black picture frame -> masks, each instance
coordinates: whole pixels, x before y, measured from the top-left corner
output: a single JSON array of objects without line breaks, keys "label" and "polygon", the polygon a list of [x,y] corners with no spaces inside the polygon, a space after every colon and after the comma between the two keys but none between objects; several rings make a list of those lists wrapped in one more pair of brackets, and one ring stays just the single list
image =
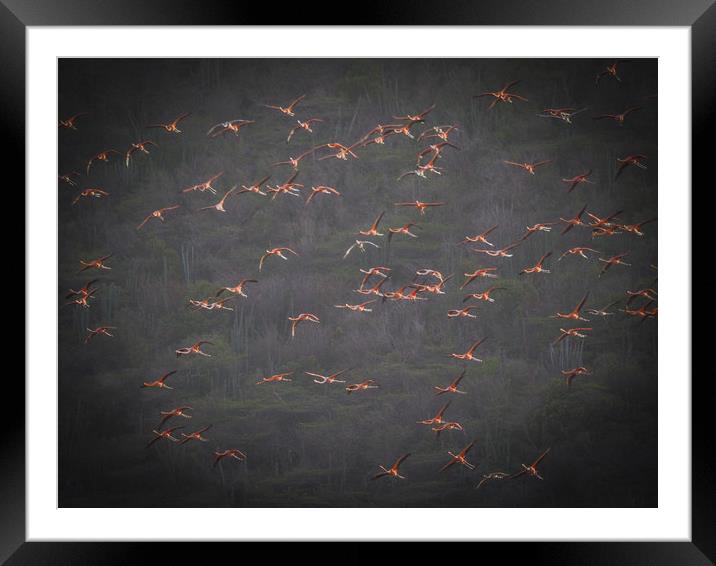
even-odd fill
[{"label": "black picture frame", "polygon": [[[360,6],[349,25],[449,25],[690,26],[692,47],[692,152],[693,180],[708,181],[713,139],[709,125],[716,93],[716,7],[713,0],[645,0],[589,2],[585,0],[560,0],[480,2],[456,1],[436,8],[435,3],[418,0],[396,0]],[[25,185],[24,163],[25,141],[25,34],[27,26],[126,25],[284,25],[317,24],[328,15],[339,13],[326,1],[302,7],[296,15],[272,9],[272,5],[179,0],[125,0],[114,2],[95,0],[0,0],[0,57],[3,74],[0,87],[2,129],[6,143],[3,151],[6,165],[3,175],[7,182],[6,189],[16,195],[17,188]],[[714,441],[709,416],[708,373],[692,382],[692,542],[491,543],[491,549],[499,549],[501,563],[519,560],[557,564],[710,564],[716,560]],[[8,372],[3,379],[3,422],[0,442],[0,561],[12,566],[20,564],[140,564],[158,556],[178,556],[167,544],[25,542],[25,434],[24,382]],[[688,380],[691,376],[667,376],[671,379]],[[345,25],[329,21],[325,25]]]}]

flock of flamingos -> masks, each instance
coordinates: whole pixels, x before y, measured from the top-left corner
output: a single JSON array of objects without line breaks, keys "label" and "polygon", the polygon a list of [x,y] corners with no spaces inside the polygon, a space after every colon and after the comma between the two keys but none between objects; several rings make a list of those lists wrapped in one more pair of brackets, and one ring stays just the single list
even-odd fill
[{"label": "flock of flamingos", "polygon": [[[310,155],[320,160],[349,161],[358,158],[356,152],[372,144],[383,145],[390,138],[407,138],[424,147],[418,151],[414,168],[402,173],[397,181],[412,175],[422,178],[443,174],[438,164],[446,151],[459,149],[453,139],[457,124],[426,125],[434,105],[418,113],[392,117],[388,124],[379,124],[350,146],[335,142],[321,144],[273,165],[290,170],[287,181],[269,186],[270,174],[249,185],[236,185],[225,191],[217,203],[197,209],[222,213],[229,198],[244,194],[273,199],[285,197],[304,198],[304,185],[296,182],[302,160]],[[626,233],[640,238],[653,218],[633,224],[619,222],[620,211],[602,217],[583,206],[574,216],[535,224],[513,242],[498,249],[489,239],[498,226],[487,227],[480,233],[466,236],[458,245],[467,246],[477,255],[496,260],[511,257],[520,244],[535,234],[561,227],[561,235],[579,228],[593,240]],[[389,301],[426,301],[432,295],[445,294],[444,287],[454,277],[431,268],[418,269],[413,280],[391,290],[385,288],[391,277],[391,267],[377,266],[360,270],[362,277],[355,292],[368,299],[362,302],[334,305],[362,316],[372,312],[374,304]],[[589,306],[586,292],[571,309],[551,315],[563,323],[552,343],[568,340],[584,340],[592,330],[585,315],[599,318],[612,316],[619,301],[602,307]],[[174,422],[192,418],[189,405],[162,412],[147,448],[161,441],[181,444],[209,441],[204,435],[211,425],[186,433]],[[447,318],[476,318],[477,303],[494,303],[493,294],[502,288],[497,285],[467,293],[472,283],[498,278],[498,268],[490,265],[465,274],[459,288],[467,291],[463,303],[471,303],[447,311]],[[380,212],[369,226],[359,230],[342,257],[380,247],[381,238],[418,238],[413,230],[420,227],[411,221],[402,226],[380,228],[385,212]],[[263,105],[285,119],[288,129],[286,144],[324,122],[320,117],[296,118],[305,94],[283,106],[270,104]],[[226,303],[239,297],[246,299],[249,284],[258,284],[258,279],[242,278],[233,286],[219,288],[215,296],[190,300],[191,309],[234,310]],[[643,322],[657,317],[655,289],[626,290],[622,312]],[[557,258],[601,262],[600,278],[612,268],[627,269],[628,251],[606,258],[596,249],[585,245],[567,249]],[[159,146],[149,139],[133,143],[126,151],[102,150],[86,162],[85,176],[89,176],[94,165],[114,159],[123,159],[126,166]],[[343,384],[348,395],[380,388],[374,379],[347,384],[346,369],[327,375],[304,371],[317,384]],[[523,476],[543,479],[537,468],[547,455],[549,447],[514,473],[495,471],[482,475],[477,487],[491,480],[509,480]],[[489,108],[528,101],[514,90],[517,80],[496,91],[475,95],[490,100]],[[287,245],[268,249],[257,261],[257,270],[269,269],[275,260],[300,261],[299,253]],[[445,431],[464,429],[460,423],[446,418],[449,400],[431,417],[418,422],[439,434]],[[94,278],[79,289],[69,289],[66,304],[88,309],[98,290]],[[238,136],[242,130],[255,124],[255,120],[233,119],[211,126],[206,136]],[[149,212],[137,226],[137,230],[151,229],[152,223],[169,221],[179,204],[168,203],[165,207]],[[586,108],[545,108],[538,116],[570,123]],[[637,153],[618,158],[616,178],[628,169],[646,169],[647,156]],[[466,459],[475,441],[456,452],[448,451],[449,459],[440,472],[459,464],[472,471],[477,467]],[[182,193],[208,193],[218,196],[217,183],[224,173],[220,172],[185,189]],[[305,198],[306,207],[316,199],[338,198],[342,193],[335,187],[315,184]],[[486,338],[480,338],[463,350],[449,355],[467,365],[481,362],[476,353]],[[389,468],[382,465],[372,479],[387,477],[404,479],[400,469],[411,453],[404,453]],[[289,317],[292,338],[306,324],[320,324],[318,315],[306,312]],[[176,356],[212,357],[204,348],[212,344],[205,339],[176,350]],[[551,251],[520,271],[523,276],[543,276],[551,271],[545,266],[552,256]],[[147,125],[171,136],[182,135],[181,125],[190,114],[186,113],[167,123]],[[528,175],[538,175],[552,160],[524,163],[505,160],[504,165],[522,169]],[[80,260],[80,272],[109,270],[110,254],[91,260]],[[466,372],[465,368],[450,384],[434,386],[436,396],[467,394],[458,388]],[[582,184],[592,183],[590,169],[561,180],[570,194]],[[73,206],[84,200],[109,198],[109,194],[100,187],[80,189],[72,202]],[[415,202],[396,202],[395,207],[412,207],[421,216],[447,202]],[[247,456],[235,447],[213,452],[214,466],[227,457],[243,461]],[[171,390],[170,379],[176,370],[144,383],[140,387]],[[575,377],[591,375],[586,366],[562,369],[566,386],[571,386]],[[87,328],[86,345],[100,336],[113,337],[114,326]],[[605,79],[621,82],[616,61],[597,74],[596,84]],[[263,377],[257,384],[290,382],[293,371]],[[614,120],[620,126],[637,106],[616,114],[592,116],[596,119]],[[77,130],[84,112],[59,121],[59,128]],[[73,171],[59,176],[59,181],[78,188],[82,174]]]}]

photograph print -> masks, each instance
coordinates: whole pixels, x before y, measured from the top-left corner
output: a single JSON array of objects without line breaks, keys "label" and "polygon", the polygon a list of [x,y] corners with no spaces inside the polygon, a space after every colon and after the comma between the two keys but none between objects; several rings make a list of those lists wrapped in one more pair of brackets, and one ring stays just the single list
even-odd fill
[{"label": "photograph print", "polygon": [[59,507],[378,507],[479,508],[546,507],[657,508],[657,326],[658,322],[657,207],[657,59],[139,59],[59,58],[58,63],[58,157]]}]

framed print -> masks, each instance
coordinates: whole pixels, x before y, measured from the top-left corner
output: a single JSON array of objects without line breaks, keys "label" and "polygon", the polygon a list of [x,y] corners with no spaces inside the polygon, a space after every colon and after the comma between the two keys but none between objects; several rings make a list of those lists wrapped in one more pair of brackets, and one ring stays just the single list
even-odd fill
[{"label": "framed print", "polygon": [[497,541],[513,559],[578,563],[710,563],[715,553],[709,428],[691,426],[709,396],[691,378],[691,175],[704,168],[708,110],[712,98],[715,9],[709,1],[656,10],[646,5],[566,13],[561,2],[546,2],[537,16],[510,3],[488,9],[459,4],[430,19],[427,5],[412,6],[404,18],[384,7],[360,25],[310,25],[255,16],[245,20],[220,6],[156,3],[135,11],[131,2],[105,12],[93,4],[4,1],[1,7],[8,162],[27,164],[15,183],[26,186],[26,381],[6,385],[18,427],[4,434],[4,555],[9,564],[132,562],[155,551],[140,543],[152,541]]}]

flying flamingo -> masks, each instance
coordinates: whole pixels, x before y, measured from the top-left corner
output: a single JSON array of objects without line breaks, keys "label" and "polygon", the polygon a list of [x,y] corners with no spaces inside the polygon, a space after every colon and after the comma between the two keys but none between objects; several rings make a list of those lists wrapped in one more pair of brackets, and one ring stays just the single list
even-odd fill
[{"label": "flying flamingo", "polygon": [[600,279],[613,265],[621,265],[630,266],[631,264],[624,262],[623,259],[629,252],[623,252],[625,253],[618,254],[607,259],[597,258],[601,261],[605,263],[605,264],[599,274]]},{"label": "flying flamingo", "polygon": [[242,128],[256,122],[252,120],[235,119],[229,121],[221,122],[215,125],[207,132],[207,136],[213,138],[230,132],[237,136]]},{"label": "flying flamingo", "polygon": [[162,418],[157,428],[161,429],[162,425],[168,420],[173,417],[181,417],[189,419],[193,416],[186,414],[186,410],[192,410],[192,407],[188,406],[181,406],[183,407],[178,407],[169,411],[160,411]]},{"label": "flying flamingo", "polygon": [[495,91],[489,91],[473,96],[475,98],[490,96],[495,97],[488,108],[492,109],[497,103],[512,103],[514,99],[524,102],[528,101],[524,96],[509,92],[509,89],[519,83],[521,81],[513,81],[508,83],[499,90]]},{"label": "flying flamingo", "polygon": [[642,227],[647,224],[654,222],[658,219],[656,218],[652,218],[635,224],[620,224],[619,228],[625,232],[634,234],[638,236],[643,236]]},{"label": "flying flamingo", "polygon": [[155,438],[146,445],[146,449],[150,447],[159,440],[164,439],[174,442],[179,442],[179,439],[172,436],[172,432],[184,428],[183,426],[178,426],[162,431],[155,430],[151,431],[155,434]]},{"label": "flying flamingo", "polygon": [[495,300],[490,296],[493,291],[500,290],[504,290],[507,288],[495,286],[492,286],[482,292],[478,293],[469,294],[463,299],[463,303],[472,298],[476,300],[490,302],[494,304]]},{"label": "flying flamingo", "polygon": [[487,268],[483,268],[477,269],[471,273],[465,273],[464,276],[467,277],[466,281],[461,285],[460,289],[463,289],[469,284],[473,281],[478,278],[495,278],[498,276],[492,272],[498,269],[495,267],[489,267]]},{"label": "flying flamingo", "polygon": [[[441,168],[436,166],[437,159],[440,157],[440,153],[433,153],[432,157],[424,164],[418,164],[415,169],[403,173],[396,179],[399,181],[408,176],[413,175],[422,178],[426,178],[426,173],[431,172],[438,175],[442,175]],[[422,151],[418,157],[422,156]]]},{"label": "flying flamingo", "polygon": [[283,114],[287,116],[291,117],[295,116],[294,110],[297,105],[304,99],[306,95],[302,95],[297,98],[293,100],[285,107],[278,105],[272,105],[264,104],[264,107],[277,110]]},{"label": "flying flamingo", "polygon": [[356,144],[363,147],[371,144],[384,145],[386,138],[392,135],[397,135],[399,132],[395,130],[401,126],[397,124],[393,125],[392,124],[386,125],[379,124],[369,132]]},{"label": "flying flamingo", "polygon": [[68,289],[68,294],[64,297],[67,299],[77,296],[86,298],[90,296],[97,290],[91,286],[98,281],[98,279],[94,279],[87,282],[84,286],[77,290],[72,289]]},{"label": "flying flamingo", "polygon": [[473,441],[461,450],[458,454],[454,454],[450,451],[447,452],[451,456],[451,460],[440,469],[440,473],[446,470],[455,464],[462,464],[470,470],[473,470],[477,467],[467,461],[466,456],[467,454],[474,445],[476,441]]},{"label": "flying flamingo", "polygon": [[80,273],[90,269],[109,270],[113,269],[104,263],[113,255],[108,253],[108,255],[102,256],[96,259],[88,261],[80,260],[80,264],[84,266],[77,272]]},{"label": "flying flamingo", "polygon": [[213,194],[217,194],[216,190],[213,186],[214,181],[218,179],[223,176],[224,172],[222,171],[205,181],[186,188],[181,191],[183,193],[187,193],[196,191],[201,192],[209,191]]},{"label": "flying flamingo", "polygon": [[341,196],[341,193],[339,191],[332,187],[320,185],[321,186],[314,186],[311,188],[312,192],[308,197],[305,204],[309,204],[317,194],[331,194],[337,196]]},{"label": "flying flamingo", "polygon": [[569,336],[573,337],[584,338],[588,336],[582,332],[593,330],[592,328],[584,327],[579,327],[575,328],[567,329],[560,328],[561,335],[551,343],[553,346],[557,344]]},{"label": "flying flamingo", "polygon": [[455,276],[451,274],[451,275],[443,279],[439,280],[436,284],[430,285],[421,285],[418,289],[419,291],[434,294],[445,294],[443,288],[448,281]]},{"label": "flying flamingo", "polygon": [[403,461],[410,456],[410,452],[399,457],[395,462],[390,469],[386,469],[383,465],[379,465],[379,467],[382,471],[371,478],[373,480],[386,476],[389,476],[401,479],[405,479],[405,477],[399,474],[399,468]]},{"label": "flying flamingo", "polygon": [[348,394],[359,391],[375,388],[380,388],[376,381],[372,379],[368,379],[360,383],[347,385],[345,388]]},{"label": "flying flamingo", "polygon": [[[611,316],[615,313],[609,311],[609,309],[618,304],[622,301],[614,301],[613,303],[609,303],[606,307],[598,308],[590,308],[585,310],[590,314],[596,316]],[[629,302],[627,300],[627,305]]]},{"label": "flying flamingo", "polygon": [[434,166],[434,162],[428,162],[429,165],[424,166],[419,164],[415,169],[404,172],[397,178],[397,181],[400,181],[407,176],[414,175],[421,178],[427,178],[426,174],[429,170],[437,174],[441,174],[440,169]]},{"label": "flying flamingo", "polygon": [[343,259],[347,258],[350,253],[353,249],[357,247],[362,253],[365,253],[365,245],[371,245],[376,248],[380,248],[380,246],[371,241],[363,240],[355,240],[355,243],[350,246],[345,253]]},{"label": "flying flamingo", "polygon": [[361,283],[360,287],[362,288],[372,276],[379,276],[385,279],[388,278],[387,273],[391,271],[391,268],[383,266],[377,266],[371,268],[367,270],[362,269],[358,270],[365,275]]},{"label": "flying flamingo", "polygon": [[[383,293],[381,289],[383,285],[387,282],[389,278],[384,278],[379,281],[369,288],[365,288],[362,284],[360,288],[353,291],[363,295],[376,295],[382,297]],[[359,305],[351,305],[346,304],[342,305],[334,305],[338,308],[350,308],[353,310],[361,310]],[[367,312],[370,312],[369,308]]]},{"label": "flying flamingo", "polygon": [[560,218],[561,221],[566,224],[565,228],[562,230],[561,235],[564,235],[576,226],[583,226],[585,225],[581,218],[587,207],[586,203],[583,208],[571,219],[565,219],[561,217]]},{"label": "flying flamingo", "polygon": [[432,388],[438,391],[434,394],[437,396],[447,393],[466,394],[466,392],[459,390],[458,386],[460,382],[465,376],[466,370],[463,370],[458,377],[453,380],[449,385],[445,387],[435,386]]},{"label": "flying flamingo", "polygon": [[563,178],[562,181],[569,184],[569,189],[568,187],[567,193],[571,193],[577,185],[585,183],[595,184],[587,178],[593,173],[591,169],[584,173],[575,176],[571,178]]},{"label": "flying flamingo", "polygon": [[74,180],[74,177],[81,177],[80,173],[73,171],[69,172],[69,173],[58,176],[58,180],[64,182],[72,187],[77,186],[78,182]]},{"label": "flying flamingo", "polygon": [[608,226],[604,226],[598,227],[593,229],[591,234],[593,239],[599,237],[613,236],[617,234],[621,233],[619,227],[615,225]]},{"label": "flying flamingo", "polygon": [[291,196],[300,196],[300,191],[305,185],[294,182],[298,174],[296,170],[286,182],[277,185],[273,188],[267,186],[267,192],[273,193],[271,199],[274,200],[280,194],[287,194]]},{"label": "flying flamingo", "polygon": [[492,472],[487,474],[483,474],[480,482],[476,485],[476,489],[479,489],[483,485],[488,482],[494,480],[500,480],[508,478],[510,474],[503,472],[499,471],[497,472]]},{"label": "flying flamingo", "polygon": [[398,299],[401,300],[411,301],[424,300],[428,300],[424,297],[417,296],[419,293],[424,292],[424,287],[413,285],[409,285],[414,289],[410,293],[406,294],[401,293]]},{"label": "flying flamingo", "polygon": [[455,125],[438,125],[427,129],[420,134],[417,140],[419,142],[425,139],[436,137],[444,141],[449,141],[449,136],[452,131],[457,131],[458,127]]},{"label": "flying flamingo", "polygon": [[462,431],[464,430],[461,424],[457,422],[446,422],[435,427],[432,427],[432,431],[436,432],[436,436],[439,437],[441,432],[448,430],[457,430]]},{"label": "flying flamingo", "polygon": [[420,228],[417,224],[409,222],[398,228],[388,228],[389,235],[388,236],[388,241],[390,242],[393,236],[399,234],[403,234],[408,236],[412,238],[418,238],[418,236],[410,231],[411,227]]},{"label": "flying flamingo", "polygon": [[617,172],[615,176],[615,180],[617,180],[627,166],[631,165],[644,170],[648,169],[643,163],[643,161],[647,159],[647,156],[642,154],[636,154],[634,155],[629,155],[623,158],[617,158],[617,161],[619,164]]},{"label": "flying flamingo", "polygon": [[587,212],[587,214],[591,220],[588,226],[594,228],[613,227],[617,227],[612,221],[616,219],[623,211],[620,210],[608,216],[602,218],[595,214],[591,212]]},{"label": "flying flamingo", "polygon": [[505,257],[509,258],[514,256],[509,252],[517,247],[521,244],[521,240],[497,250],[481,249],[477,249],[473,248],[472,251],[476,253],[482,253],[492,257]]},{"label": "flying flamingo", "polygon": [[621,301],[617,300],[602,308],[590,308],[586,309],[586,312],[592,315],[597,316],[610,316],[615,314],[612,312],[608,312],[610,308],[611,308]]},{"label": "flying flamingo", "polygon": [[650,301],[637,309],[633,309],[629,308],[628,303],[625,307],[625,309],[620,309],[628,315],[637,317],[641,317],[641,323],[648,318],[656,317],[658,312],[659,311],[655,308],[649,311],[649,307],[655,302],[651,299]]},{"label": "flying flamingo", "polygon": [[544,262],[548,257],[552,255],[552,252],[550,251],[541,256],[541,257],[535,265],[531,267],[527,267],[523,269],[519,273],[519,275],[525,274],[538,273],[550,273],[550,270],[545,269],[543,266]]},{"label": "flying flamingo", "polygon": [[[336,308],[344,309],[348,309],[355,312],[372,312],[372,310],[366,306],[377,301],[375,300],[370,300],[363,303],[354,305],[346,303],[342,305],[335,305]],[[379,286],[386,281],[384,280],[379,283]]]},{"label": "flying flamingo", "polygon": [[60,119],[57,126],[67,129],[77,130],[75,123],[79,117],[84,115],[88,115],[88,112],[81,112],[76,114],[65,119]]},{"label": "flying flamingo", "polygon": [[650,301],[655,301],[656,299],[657,291],[651,288],[641,289],[642,290],[633,291],[627,290],[626,293],[628,297],[626,304],[628,305],[634,300],[639,297],[645,298]]},{"label": "flying flamingo", "polygon": [[383,236],[383,233],[378,232],[378,226],[381,220],[385,213],[385,211],[382,211],[367,230],[362,230],[358,232],[359,235],[368,236]]},{"label": "flying flamingo", "polygon": [[393,119],[401,121],[407,121],[413,123],[424,122],[427,115],[436,107],[435,103],[421,112],[417,114],[408,114],[404,116],[393,116]]},{"label": "flying flamingo", "polygon": [[360,146],[362,142],[357,142],[357,143],[347,147],[337,142],[330,142],[317,147],[316,149],[325,147],[337,150],[335,154],[330,154],[320,157],[318,161],[321,161],[332,158],[345,161],[348,159],[348,155],[358,160],[358,156],[353,151],[353,149]]},{"label": "flying flamingo", "polygon": [[303,372],[307,375],[314,377],[313,381],[318,384],[347,383],[343,380],[338,380],[337,378],[348,371],[347,369],[325,376],[320,374],[309,372]]},{"label": "flying flamingo", "polygon": [[290,130],[287,138],[285,143],[289,143],[294,134],[299,131],[307,131],[305,132],[313,133],[311,126],[312,124],[317,123],[323,122],[323,120],[319,118],[310,118],[303,121],[297,119],[297,125]]},{"label": "flying flamingo", "polygon": [[259,271],[261,271],[264,260],[268,257],[272,256],[276,256],[285,260],[289,259],[284,255],[284,252],[288,252],[298,256],[299,254],[287,247],[279,247],[266,250],[265,254],[260,258],[259,265]]},{"label": "flying flamingo", "polygon": [[72,202],[73,207],[81,198],[105,198],[109,196],[109,193],[99,188],[87,188],[80,192],[75,198]]},{"label": "flying flamingo", "polygon": [[416,287],[412,284],[407,284],[393,291],[384,291],[382,299],[383,301],[390,300],[402,300],[406,297],[407,293],[406,289],[413,289]]},{"label": "flying flamingo", "polygon": [[275,382],[290,382],[293,380],[288,377],[294,372],[287,372],[285,373],[281,373],[272,375],[267,377],[264,377],[259,381],[255,384],[259,384]]},{"label": "flying flamingo", "polygon": [[480,362],[484,361],[478,358],[473,355],[475,351],[486,339],[486,337],[479,340],[472,344],[468,350],[464,354],[451,353],[450,356],[454,358],[462,360]]},{"label": "flying flamingo", "polygon": [[220,212],[227,212],[224,206],[227,199],[238,187],[234,186],[226,192],[219,202],[215,204],[199,208],[200,211],[205,210],[216,210]]},{"label": "flying flamingo", "polygon": [[115,149],[109,149],[100,152],[96,154],[89,159],[86,168],[86,172],[88,176],[92,165],[96,161],[101,161],[107,163],[109,159],[112,154],[116,154],[122,156],[123,154],[119,151]]},{"label": "flying flamingo", "polygon": [[91,339],[95,336],[100,335],[108,336],[109,338],[114,336],[108,331],[114,329],[117,327],[109,326],[101,326],[94,329],[87,328],[88,333],[84,340],[85,344],[89,343]]},{"label": "flying flamingo", "polygon": [[219,462],[224,458],[228,457],[242,461],[246,460],[246,455],[238,449],[229,449],[221,451],[217,449],[214,453],[214,460],[213,467],[216,467]]},{"label": "flying flamingo", "polygon": [[410,131],[418,122],[408,122],[407,124],[392,126],[391,127],[393,133],[403,135],[411,139],[414,139],[414,135]]},{"label": "flying flamingo", "polygon": [[200,355],[206,357],[211,357],[211,355],[206,353],[201,350],[201,345],[208,344],[213,345],[213,342],[202,340],[190,346],[180,348],[175,351],[177,358],[184,355]]},{"label": "flying flamingo", "polygon": [[64,305],[65,306],[73,305],[77,305],[83,308],[90,308],[89,300],[95,298],[94,295],[98,289],[93,289],[86,294],[87,295],[82,295],[78,296],[69,302]]},{"label": "flying flamingo", "polygon": [[424,268],[416,271],[416,276],[426,277],[431,276],[441,282],[446,280],[444,275],[439,271],[432,269],[428,268]]},{"label": "flying flamingo", "polygon": [[452,401],[448,401],[441,407],[434,417],[416,422],[419,424],[430,425],[441,424],[445,422],[443,418],[445,412],[450,405]]},{"label": "flying flamingo", "polygon": [[465,239],[458,243],[458,245],[461,245],[469,243],[482,243],[494,247],[494,244],[487,240],[487,236],[496,229],[499,225],[495,225],[476,236],[466,236]]},{"label": "flying flamingo", "polygon": [[70,302],[65,304],[65,306],[72,305],[77,305],[83,308],[90,308],[89,300],[96,297],[94,295],[98,289],[92,289],[85,294],[79,295]]},{"label": "flying flamingo", "polygon": [[149,155],[149,152],[147,148],[148,144],[150,146],[158,147],[157,144],[150,140],[145,140],[136,143],[132,143],[131,145],[125,154],[125,163],[126,167],[130,167],[129,166],[130,159],[134,152],[139,151],[145,154]]},{"label": "flying flamingo", "polygon": [[190,115],[190,113],[183,113],[171,122],[164,124],[159,123],[146,126],[149,128],[160,128],[164,129],[167,133],[174,133],[178,134],[182,132],[178,127],[179,122],[184,119]]},{"label": "flying flamingo", "polygon": [[641,107],[629,107],[624,112],[617,114],[605,114],[592,117],[596,120],[607,119],[611,119],[617,122],[621,126],[623,125],[627,116],[633,112],[641,109]]},{"label": "flying flamingo", "polygon": [[585,259],[589,260],[590,259],[585,252],[591,252],[597,254],[602,253],[591,248],[585,247],[577,247],[571,248],[565,251],[558,259],[559,261],[568,255],[578,255]]},{"label": "flying flamingo", "polygon": [[520,241],[524,241],[533,234],[540,231],[545,232],[551,232],[553,226],[557,224],[557,222],[547,222],[543,223],[537,223],[532,226],[527,226],[526,228],[527,232],[520,239]]},{"label": "flying flamingo", "polygon": [[240,194],[248,192],[258,194],[263,196],[267,196],[267,194],[261,190],[261,186],[265,183],[270,179],[270,175],[265,177],[259,181],[249,186],[242,185],[241,190],[237,193]]},{"label": "flying flamingo", "polygon": [[544,458],[550,450],[550,448],[548,448],[529,466],[522,464],[522,470],[508,477],[508,479],[514,479],[521,476],[526,474],[530,476],[535,477],[541,480],[544,478],[538,473],[537,466]]},{"label": "flying flamingo", "polygon": [[212,428],[212,425],[208,425],[196,431],[189,434],[188,435],[182,432],[181,435],[185,438],[178,445],[182,445],[192,440],[203,442],[207,442],[209,440],[201,434]]},{"label": "flying flamingo", "polygon": [[273,163],[272,166],[286,165],[290,165],[294,170],[297,170],[301,160],[311,154],[315,153],[315,147],[302,153],[296,157],[290,157],[286,160]]},{"label": "flying flamingo", "polygon": [[589,292],[587,292],[573,310],[567,313],[562,313],[558,312],[551,318],[557,318],[562,319],[584,321],[588,321],[588,319],[582,317],[580,313],[582,308],[583,308],[589,295]]},{"label": "flying flamingo", "polygon": [[562,373],[565,377],[566,383],[568,387],[571,386],[572,381],[576,376],[583,375],[590,375],[589,371],[585,367],[581,366],[568,370],[562,370],[561,374]]},{"label": "flying flamingo", "polygon": [[221,295],[225,291],[233,294],[237,294],[243,297],[248,298],[244,290],[244,286],[248,283],[257,283],[258,281],[254,279],[241,279],[235,286],[231,287],[223,287],[219,289],[216,295],[217,297]]},{"label": "flying flamingo", "polygon": [[602,77],[606,76],[611,77],[621,83],[621,79],[619,76],[617,71],[617,67],[619,63],[627,60],[617,60],[612,63],[599,73],[596,76],[595,84],[598,85]]},{"label": "flying flamingo", "polygon": [[224,303],[232,299],[234,297],[227,297],[220,300],[213,300],[209,298],[198,300],[193,299],[189,299],[190,305],[194,307],[193,310],[201,309],[208,310],[224,310],[233,311],[234,309],[230,307],[224,306]]},{"label": "flying flamingo", "polygon": [[471,305],[462,309],[456,309],[448,310],[447,315],[448,318],[476,318],[478,317],[470,312],[479,308],[475,305]]},{"label": "flying flamingo", "polygon": [[446,202],[424,202],[417,200],[413,202],[404,202],[394,203],[394,206],[403,207],[414,207],[418,210],[421,215],[424,215],[426,210],[431,207],[438,207],[447,204]]},{"label": "flying flamingo", "polygon": [[587,110],[587,107],[579,109],[573,107],[566,107],[562,108],[548,108],[543,110],[542,114],[538,114],[539,117],[554,118],[561,120],[569,124],[572,124],[572,118],[576,115]]},{"label": "flying flamingo", "polygon": [[144,388],[151,388],[170,389],[174,388],[165,384],[167,378],[176,373],[177,373],[177,369],[164,374],[156,380],[145,382],[139,387]]},{"label": "flying flamingo", "polygon": [[417,153],[417,164],[420,165],[421,161],[426,155],[430,155],[428,163],[433,163],[432,168],[434,168],[434,164],[438,158],[442,156],[442,151],[448,147],[459,150],[460,148],[448,141],[442,141],[442,142],[431,144]]},{"label": "flying flamingo", "polygon": [[182,206],[178,204],[158,209],[152,212],[137,226],[137,230],[140,230],[150,219],[155,218],[159,219],[163,223],[165,219],[164,214],[169,211],[177,209]]},{"label": "flying flamingo", "polygon": [[304,321],[316,323],[320,323],[320,319],[315,315],[311,313],[302,313],[297,316],[293,317],[289,316],[288,320],[292,322],[291,325],[291,333],[292,339],[295,335],[295,331],[297,327],[300,323]]},{"label": "flying flamingo", "polygon": [[552,162],[554,160],[548,159],[550,160],[543,160],[531,163],[527,162],[515,162],[507,160],[504,160],[504,163],[518,167],[523,169],[531,175],[535,175],[537,168],[543,166]]}]

